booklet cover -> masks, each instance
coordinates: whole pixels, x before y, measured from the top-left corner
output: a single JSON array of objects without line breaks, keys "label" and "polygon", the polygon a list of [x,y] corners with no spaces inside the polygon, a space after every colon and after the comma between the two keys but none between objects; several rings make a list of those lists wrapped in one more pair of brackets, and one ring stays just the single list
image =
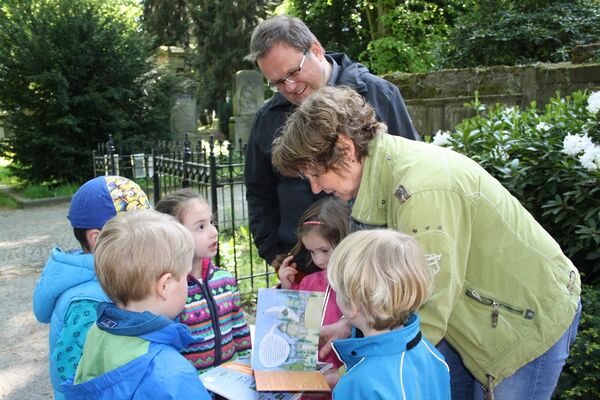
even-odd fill
[{"label": "booklet cover", "polygon": [[324,297],[323,293],[315,292],[279,289],[259,289],[257,304],[255,334],[252,361],[252,367],[255,376],[257,390],[262,391],[308,392],[313,391],[331,391],[323,374],[316,370],[319,335],[319,330],[322,318]]},{"label": "booklet cover", "polygon": [[301,397],[301,393],[269,392],[256,392],[255,381],[250,364],[250,359],[241,358],[234,361],[228,362],[218,366],[200,375],[200,378],[206,389],[230,400],[296,400]]}]

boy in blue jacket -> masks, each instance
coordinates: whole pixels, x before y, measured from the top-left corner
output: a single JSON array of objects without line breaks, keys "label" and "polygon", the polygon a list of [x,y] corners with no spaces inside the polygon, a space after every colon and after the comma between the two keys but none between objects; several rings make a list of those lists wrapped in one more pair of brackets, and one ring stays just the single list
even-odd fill
[{"label": "boy in blue jacket", "polygon": [[449,369],[440,353],[420,332],[419,317],[415,312],[426,300],[432,284],[432,274],[425,261],[424,253],[416,240],[409,236],[393,230],[377,229],[356,232],[346,237],[335,249],[330,259],[327,274],[332,288],[337,294],[336,301],[345,318],[355,327],[361,330],[365,337],[333,340],[333,348],[346,367],[347,372],[339,380],[333,391],[333,400],[405,399],[418,400],[438,399],[450,399],[450,380]]},{"label": "boy in blue jacket", "polygon": [[210,396],[197,376],[196,369],[178,352],[195,340],[185,325],[173,321],[184,307],[187,296],[187,276],[191,271],[195,248],[195,244],[189,231],[172,217],[150,210],[133,213],[119,215],[108,222],[99,235],[95,251],[95,268],[99,282],[114,304],[104,302],[99,306],[97,323],[90,328],[84,347],[84,351],[73,380],[62,384],[61,389],[67,399],[178,399],[209,400]]},{"label": "boy in blue jacket", "polygon": [[59,389],[62,382],[74,377],[89,327],[96,321],[98,303],[110,301],[98,283],[94,269],[93,251],[100,231],[107,221],[118,214],[151,207],[146,195],[138,185],[129,179],[118,176],[101,176],[90,180],[81,186],[71,200],[68,217],[76,238],[81,246],[80,250],[65,252],[58,247],[53,250],[36,285],[33,298],[33,309],[38,322],[50,323],[49,342],[49,368],[51,381],[54,388],[55,399],[60,400],[64,398]]}]

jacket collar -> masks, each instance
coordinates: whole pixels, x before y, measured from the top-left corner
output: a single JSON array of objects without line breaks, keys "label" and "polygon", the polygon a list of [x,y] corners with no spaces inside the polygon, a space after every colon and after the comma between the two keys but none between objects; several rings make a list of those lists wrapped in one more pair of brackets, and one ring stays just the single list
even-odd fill
[{"label": "jacket collar", "polygon": [[102,330],[116,335],[125,336],[136,336],[141,337],[152,342],[171,345],[179,350],[194,341],[188,328],[184,325],[173,321],[164,316],[154,314],[150,312],[135,312],[119,309],[116,305],[109,303],[101,303],[98,307],[98,315],[97,326]]},{"label": "jacket collar", "polygon": [[398,157],[399,152],[397,148],[399,142],[394,137],[387,134],[384,130],[380,130],[372,140],[368,147],[368,154],[365,158],[363,171],[360,186],[352,210],[352,219],[358,223],[375,226],[386,226],[388,212],[389,202],[393,200],[392,185],[392,174],[394,165],[399,162]]},{"label": "jacket collar", "polygon": [[337,340],[333,341],[333,347],[339,357],[346,365],[348,370],[366,357],[377,357],[388,356],[401,353],[409,350],[415,347],[421,339],[421,333],[419,329],[420,318],[416,313],[409,317],[404,327],[390,331],[390,332],[368,337]]}]

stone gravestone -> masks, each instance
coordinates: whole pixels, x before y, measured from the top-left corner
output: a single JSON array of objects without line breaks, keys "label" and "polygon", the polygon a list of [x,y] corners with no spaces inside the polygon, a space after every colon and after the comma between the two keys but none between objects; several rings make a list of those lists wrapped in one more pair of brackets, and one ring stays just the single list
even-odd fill
[{"label": "stone gravestone", "polygon": [[171,131],[174,135],[175,138],[181,140],[185,135],[185,133],[190,133],[191,137],[197,134],[198,124],[198,117],[196,101],[197,82],[190,80],[184,86],[185,88],[182,92],[177,94],[171,111]]},{"label": "stone gravestone", "polygon": [[[170,129],[174,140],[183,140],[185,137],[185,133],[189,133],[192,140],[197,133],[198,123],[198,112],[196,102],[196,97],[198,89],[198,83],[190,78],[186,78],[183,83],[179,92],[175,94],[170,114]],[[160,46],[156,53],[155,62],[157,67],[166,69],[173,73],[183,76],[186,74],[186,54],[184,49],[174,46]]]},{"label": "stone gravestone", "polygon": [[264,102],[264,83],[262,75],[257,70],[243,70],[237,72],[234,77],[233,84],[233,115],[230,119],[230,137],[236,146],[241,138],[243,144],[247,143],[250,131],[255,114]]}]

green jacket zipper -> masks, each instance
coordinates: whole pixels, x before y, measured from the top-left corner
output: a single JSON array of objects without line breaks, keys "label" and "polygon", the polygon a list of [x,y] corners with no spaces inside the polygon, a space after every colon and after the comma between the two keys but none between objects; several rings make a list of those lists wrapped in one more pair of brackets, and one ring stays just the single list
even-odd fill
[{"label": "green jacket zipper", "polygon": [[499,314],[501,309],[512,313],[517,315],[521,315],[525,319],[530,320],[534,319],[535,315],[535,311],[528,309],[524,310],[498,301],[494,299],[480,295],[475,289],[466,289],[466,295],[482,304],[492,307],[491,322],[492,329],[497,327]]}]

